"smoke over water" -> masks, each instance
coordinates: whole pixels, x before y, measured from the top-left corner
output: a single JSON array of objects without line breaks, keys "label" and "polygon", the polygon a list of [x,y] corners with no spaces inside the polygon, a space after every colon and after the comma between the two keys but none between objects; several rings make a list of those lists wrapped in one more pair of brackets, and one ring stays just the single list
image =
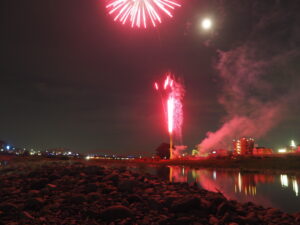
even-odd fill
[{"label": "smoke over water", "polygon": [[[216,66],[220,81],[222,82],[222,90],[219,99],[219,103],[223,105],[227,113],[223,120],[224,124],[216,132],[208,132],[206,137],[198,146],[200,152],[207,152],[208,150],[222,148],[229,149],[233,139],[245,136],[248,137],[260,138],[267,134],[271,129],[276,127],[290,112],[295,104],[298,104],[300,93],[299,83],[300,67],[300,33],[299,29],[300,25],[299,6],[293,4],[282,6],[281,1],[273,1],[277,3],[273,5],[266,5],[266,10],[261,14],[255,11],[257,1],[253,1],[253,5],[252,9],[256,14],[253,19],[253,23],[249,28],[249,34],[232,44],[232,48],[228,50],[218,50],[219,57]],[[230,10],[229,6],[226,10]]]}]

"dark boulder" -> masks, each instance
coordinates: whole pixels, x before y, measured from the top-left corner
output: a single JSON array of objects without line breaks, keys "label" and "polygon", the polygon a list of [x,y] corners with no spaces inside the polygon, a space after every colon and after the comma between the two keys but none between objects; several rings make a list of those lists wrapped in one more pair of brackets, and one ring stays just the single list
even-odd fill
[{"label": "dark boulder", "polygon": [[124,206],[120,205],[114,205],[116,206],[112,206],[105,209],[100,213],[100,217],[104,220],[112,221],[118,219],[126,218],[127,217],[131,217],[133,216],[133,212],[128,208]]},{"label": "dark boulder", "polygon": [[191,210],[200,209],[201,207],[201,202],[200,198],[196,197],[187,197],[189,198],[180,199],[176,201],[175,200],[171,206],[171,211],[174,212],[187,212]]},{"label": "dark boulder", "polygon": [[44,200],[40,198],[31,198],[29,199],[25,202],[24,209],[28,210],[37,211],[41,209],[44,205]]}]

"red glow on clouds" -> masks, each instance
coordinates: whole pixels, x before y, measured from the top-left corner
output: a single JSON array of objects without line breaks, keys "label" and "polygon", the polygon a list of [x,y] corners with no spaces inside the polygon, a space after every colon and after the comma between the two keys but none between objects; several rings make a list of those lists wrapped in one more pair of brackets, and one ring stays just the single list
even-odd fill
[{"label": "red glow on clouds", "polygon": [[108,13],[115,16],[114,20],[122,23],[123,24],[130,23],[132,27],[138,27],[138,28],[142,27],[146,28],[150,22],[154,28],[157,24],[162,22],[162,14],[166,15],[170,17],[174,17],[171,12],[177,7],[182,6],[175,0],[108,0],[106,7],[109,11]]}]

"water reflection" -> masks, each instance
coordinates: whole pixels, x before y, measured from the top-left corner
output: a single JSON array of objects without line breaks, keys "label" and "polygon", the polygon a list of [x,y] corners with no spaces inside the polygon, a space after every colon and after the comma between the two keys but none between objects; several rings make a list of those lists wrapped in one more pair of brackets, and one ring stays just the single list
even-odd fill
[{"label": "water reflection", "polygon": [[286,174],[282,174],[281,176],[280,174],[280,178],[282,187],[288,187],[288,176]]},{"label": "water reflection", "polygon": [[0,167],[2,167],[8,165],[8,161],[0,161]]},{"label": "water reflection", "polygon": [[235,199],[244,202],[251,201],[266,207],[275,207],[291,213],[299,211],[300,206],[299,187],[300,176],[294,176],[287,174],[254,173],[250,172],[229,171],[202,169],[192,169],[187,167],[177,166],[168,166],[168,177],[164,177],[172,182],[196,182],[199,186],[211,191],[220,191],[229,199]]},{"label": "water reflection", "polygon": [[137,172],[150,173],[166,180],[173,182],[184,182],[189,183],[196,182],[198,186],[210,191],[220,192],[228,199],[232,199],[241,202],[246,202],[250,201],[265,207],[272,207],[281,209],[283,211],[290,213],[300,212],[300,203],[299,188],[300,176],[284,173],[280,174],[276,173],[266,173],[224,170],[220,169],[194,169],[182,166],[142,166],[127,166],[127,168]]},{"label": "water reflection", "polygon": [[294,179],[293,181],[292,179],[293,189],[295,193],[297,197],[298,195],[298,183],[296,179]]}]

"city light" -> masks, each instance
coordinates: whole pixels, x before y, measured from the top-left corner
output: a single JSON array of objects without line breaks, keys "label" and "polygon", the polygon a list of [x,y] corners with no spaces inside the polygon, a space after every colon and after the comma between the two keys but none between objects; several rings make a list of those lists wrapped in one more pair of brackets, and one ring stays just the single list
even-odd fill
[{"label": "city light", "polygon": [[293,186],[293,189],[297,197],[299,193],[297,180],[294,179],[292,182]]},{"label": "city light", "polygon": [[291,140],[291,144],[290,147],[295,148],[297,147],[295,141],[293,140]]},{"label": "city light", "polygon": [[288,151],[284,148],[280,149],[279,148],[278,153],[286,153]]}]

